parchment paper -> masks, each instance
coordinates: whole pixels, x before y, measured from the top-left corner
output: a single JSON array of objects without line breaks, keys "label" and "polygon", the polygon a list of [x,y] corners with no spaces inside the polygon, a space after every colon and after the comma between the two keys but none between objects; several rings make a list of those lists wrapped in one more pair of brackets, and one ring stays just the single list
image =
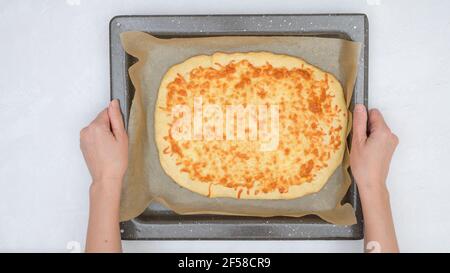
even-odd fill
[{"label": "parchment paper", "polygon": [[278,36],[274,37],[248,36],[160,39],[142,32],[123,32],[121,36],[122,45],[127,53],[137,58],[138,62],[129,68],[129,75],[135,89],[135,93],[131,108],[128,127],[129,139],[129,165],[123,188],[120,215],[121,222],[137,216],[144,211],[151,202],[158,202],[180,214],[213,214],[259,216],[263,217],[280,216],[298,217],[310,214],[314,214],[331,223],[342,225],[350,225],[357,222],[351,204],[340,204],[350,185],[348,148],[345,154],[343,162],[336,170],[322,190],[314,194],[290,200],[243,200],[228,198],[209,198],[190,191],[178,185],[165,173],[160,164],[154,135],[154,114],[157,95],[162,77],[170,67],[193,56],[204,54],[210,55],[217,51],[226,52],[270,51],[274,53],[292,55],[303,59],[309,63],[335,75],[343,86],[348,106],[351,98],[356,77],[360,48],[360,44],[340,39],[308,37],[294,37]]}]

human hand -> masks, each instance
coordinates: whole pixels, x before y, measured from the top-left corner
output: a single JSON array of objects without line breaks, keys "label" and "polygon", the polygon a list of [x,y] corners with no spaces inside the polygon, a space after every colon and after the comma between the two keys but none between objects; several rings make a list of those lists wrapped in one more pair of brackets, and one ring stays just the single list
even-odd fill
[{"label": "human hand", "polygon": [[[376,109],[370,109],[368,116],[365,107],[361,104],[356,104],[353,117],[353,133],[350,157],[351,170],[360,191],[368,191],[373,192],[378,190],[387,191],[385,184],[386,179],[389,169],[390,162],[394,152],[399,142],[398,137],[393,134],[385,122],[381,113]],[[368,127],[369,131],[367,129],[367,120],[369,117],[369,123]]]},{"label": "human hand", "polygon": [[113,100],[106,109],[99,113],[97,117],[86,127],[81,130],[80,135],[80,146],[88,168],[93,180],[93,185],[98,184],[109,189],[120,191],[123,178],[125,174],[128,163],[128,139],[122,118],[119,105],[118,100]]},{"label": "human hand", "polygon": [[[369,250],[375,252],[399,252],[398,244],[396,238],[388,191],[385,183],[389,169],[390,162],[398,142],[397,136],[393,134],[385,122],[381,113],[375,109],[370,110],[368,116],[365,107],[361,103],[355,106],[353,118],[353,135],[350,156],[350,162],[352,173],[356,181],[361,198],[362,207],[364,216],[365,250]],[[369,118],[369,123],[367,132],[367,121]]]}]

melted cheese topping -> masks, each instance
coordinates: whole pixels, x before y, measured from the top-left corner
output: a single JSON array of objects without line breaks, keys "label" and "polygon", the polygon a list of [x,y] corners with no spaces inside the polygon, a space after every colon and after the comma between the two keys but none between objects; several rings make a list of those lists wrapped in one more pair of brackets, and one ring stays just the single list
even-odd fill
[{"label": "melted cheese topping", "polygon": [[173,105],[184,104],[193,109],[193,97],[202,96],[204,104],[220,104],[225,112],[225,105],[260,105],[277,104],[279,108],[279,145],[275,151],[259,151],[259,141],[241,140],[225,140],[203,141],[194,140],[178,141],[172,138],[169,129],[164,136],[165,146],[161,152],[173,158],[180,171],[187,174],[191,180],[211,185],[219,185],[236,190],[236,198],[241,198],[242,192],[252,192],[256,195],[276,191],[283,193],[288,192],[292,186],[312,182],[319,171],[328,167],[327,162],[333,154],[342,149],[344,145],[342,124],[346,124],[346,110],[333,101],[334,93],[329,90],[330,83],[337,80],[327,74],[318,81],[314,76],[315,70],[304,66],[288,69],[284,67],[274,67],[269,63],[257,67],[245,59],[235,62],[231,62],[225,65],[216,64],[212,67],[198,66],[183,75],[179,74],[165,86],[167,94],[164,104],[160,109],[172,120],[167,125],[168,129],[176,120],[170,116]]}]

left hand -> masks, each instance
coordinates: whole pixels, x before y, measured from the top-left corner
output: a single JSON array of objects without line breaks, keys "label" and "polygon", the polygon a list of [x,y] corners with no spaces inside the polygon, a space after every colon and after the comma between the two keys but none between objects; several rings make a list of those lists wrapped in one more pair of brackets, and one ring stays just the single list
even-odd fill
[{"label": "left hand", "polygon": [[121,186],[128,164],[128,139],[119,106],[118,100],[113,100],[106,109],[99,113],[97,117],[86,127],[81,130],[80,135],[80,146],[88,168],[93,180],[93,185],[100,183],[107,188],[113,187],[114,190],[120,190]]}]

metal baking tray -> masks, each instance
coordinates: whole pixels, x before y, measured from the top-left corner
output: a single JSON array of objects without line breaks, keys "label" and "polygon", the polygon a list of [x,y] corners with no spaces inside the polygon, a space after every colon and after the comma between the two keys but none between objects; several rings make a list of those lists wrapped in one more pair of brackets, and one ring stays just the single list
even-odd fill
[{"label": "metal baking tray", "polygon": [[[368,71],[368,20],[365,14],[289,14],[284,15],[225,15],[117,16],[110,20],[110,52],[111,98],[120,100],[125,122],[127,123],[134,90],[128,75],[128,69],[136,60],[124,52],[120,42],[119,33],[127,31],[143,31],[160,38],[206,37],[236,35],[251,36],[308,36],[342,38],[363,43],[363,45],[352,103],[364,103],[367,107]],[[353,182],[344,200],[352,204],[356,212],[357,224],[350,226],[339,226],[328,223],[315,216],[306,216],[301,218],[281,217],[273,217],[269,218],[213,215],[179,215],[158,204],[152,204],[140,215],[132,220],[121,223],[121,235],[123,240],[258,240],[357,239],[363,239],[363,220],[360,202],[355,183]]]}]

